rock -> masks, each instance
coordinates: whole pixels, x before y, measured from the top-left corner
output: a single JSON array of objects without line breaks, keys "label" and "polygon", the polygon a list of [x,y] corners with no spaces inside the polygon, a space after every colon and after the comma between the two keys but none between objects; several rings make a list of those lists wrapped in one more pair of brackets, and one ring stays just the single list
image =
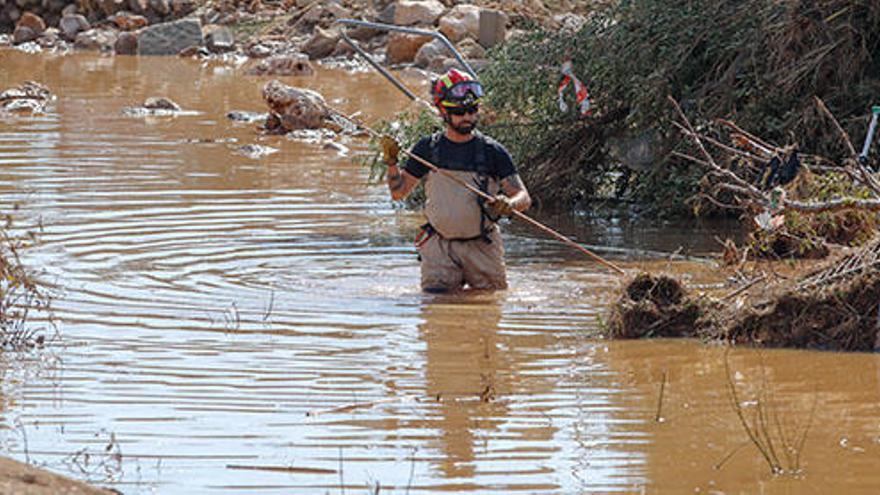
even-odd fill
[{"label": "rock", "polygon": [[104,17],[109,17],[119,11],[124,9],[124,0],[99,0],[100,9]]},{"label": "rock", "polygon": [[16,28],[23,27],[29,28],[34,33],[38,36],[42,35],[46,29],[46,25],[43,19],[39,16],[30,12],[25,12],[21,16],[16,25]]},{"label": "rock", "polygon": [[142,107],[151,110],[166,110],[178,112],[181,111],[181,107],[177,103],[166,97],[148,97],[143,103]]},{"label": "rock", "polygon": [[394,24],[395,20],[395,15],[396,7],[393,3],[388,5],[383,9],[379,13],[376,17],[376,21],[380,23],[389,24]]},{"label": "rock", "polygon": [[54,97],[51,92],[46,86],[34,81],[27,81],[21,85],[8,89],[0,93],[0,102],[16,99],[31,99],[48,101]]},{"label": "rock", "polygon": [[33,114],[40,113],[44,110],[44,105],[40,102],[36,100],[26,99],[17,99],[0,102],[0,110],[9,113],[29,113]]},{"label": "rock", "polygon": [[182,19],[182,20],[150,26],[139,31],[138,38],[138,55],[176,55],[188,46],[199,45],[203,43],[201,24],[197,19]]},{"label": "rock", "polygon": [[407,63],[413,61],[418,51],[421,47],[432,39],[431,37],[398,32],[394,32],[389,35],[386,57],[386,63],[391,64]]},{"label": "rock", "polygon": [[235,151],[239,154],[249,158],[256,159],[275,153],[279,151],[277,148],[270,147],[262,145],[251,144],[247,144],[238,147]]},{"label": "rock", "polygon": [[497,10],[487,9],[481,9],[480,16],[480,22],[478,41],[484,48],[490,48],[504,41],[506,37],[506,27],[508,20],[507,15],[503,12]]},{"label": "rock", "polygon": [[0,110],[10,113],[42,113],[46,104],[54,98],[54,97],[46,86],[32,81],[28,81],[20,86],[8,89],[0,93]]},{"label": "rock", "polygon": [[471,38],[466,38],[457,43],[457,48],[461,55],[466,59],[482,59],[486,57],[486,50],[479,44]]},{"label": "rock", "polygon": [[11,35],[5,34],[0,34],[0,47],[4,47],[12,45],[13,41]]},{"label": "rock", "polygon": [[195,0],[171,0],[171,10],[176,17],[183,17],[187,15],[195,10],[197,6]]},{"label": "rock", "polygon": [[324,6],[324,11],[335,19],[350,18],[352,17],[352,11],[336,2],[331,2]]},{"label": "rock", "polygon": [[422,45],[419,49],[414,58],[415,64],[419,67],[425,68],[429,67],[434,60],[440,58],[446,58],[451,55],[445,45],[438,39],[434,39],[429,42]]},{"label": "rock", "polygon": [[133,13],[141,15],[146,15],[149,11],[149,0],[128,0],[128,7]]},{"label": "rock", "polygon": [[138,48],[138,38],[136,33],[132,32],[120,32],[114,46],[114,50],[117,55],[136,55]]},{"label": "rock", "polygon": [[450,69],[456,67],[460,68],[456,59],[452,57],[445,57],[441,56],[432,60],[428,66],[428,70],[435,73],[440,74],[444,74]]},{"label": "rock", "polygon": [[39,34],[38,34],[30,28],[25,26],[17,26],[13,33],[13,43],[17,45],[28,42],[33,41],[39,38]]},{"label": "rock", "polygon": [[205,43],[209,51],[216,53],[228,52],[234,50],[235,46],[235,39],[231,30],[225,26],[213,25],[208,25],[203,28]]},{"label": "rock", "polygon": [[260,43],[249,45],[246,49],[246,53],[248,57],[255,58],[263,58],[267,57],[272,54],[272,49]]},{"label": "rock", "polygon": [[80,50],[113,51],[117,36],[115,31],[100,29],[90,29],[85,31],[78,33],[75,38],[74,44],[75,48]]},{"label": "rock", "polygon": [[299,129],[314,129],[321,128],[325,120],[331,113],[323,97],[319,94],[310,90],[288,86],[276,80],[272,80],[263,88],[262,95],[271,111],[270,117],[267,121],[267,126],[278,125],[286,132]]},{"label": "rock", "polygon": [[144,16],[136,15],[126,11],[120,11],[107,18],[112,22],[122,31],[131,31],[143,28],[149,24],[148,20]]},{"label": "rock", "polygon": [[74,41],[78,33],[89,30],[90,26],[87,20],[83,15],[77,14],[70,14],[63,16],[59,22],[60,36],[67,41],[71,42]]},{"label": "rock", "polygon": [[275,56],[262,60],[256,65],[245,72],[249,75],[291,76],[308,76],[314,74],[314,70],[308,58],[305,54],[296,54],[294,55],[283,55]]},{"label": "rock", "polygon": [[439,24],[439,30],[449,39],[453,42],[457,42],[466,37],[478,38],[480,30],[480,8],[474,5],[461,4],[455,6],[452,10],[440,19]]},{"label": "rock", "polygon": [[71,3],[64,7],[61,12],[62,17],[72,15],[76,15],[78,12],[77,4],[75,3]]},{"label": "rock", "polygon": [[335,30],[326,30],[316,27],[314,35],[303,46],[302,51],[308,55],[310,59],[320,59],[328,56],[333,52],[341,35]]},{"label": "rock", "polygon": [[265,121],[268,117],[268,113],[262,113],[246,111],[238,111],[234,110],[227,113],[227,118],[235,122],[247,123],[251,123],[256,122],[261,120]]},{"label": "rock", "polygon": [[331,56],[336,57],[347,57],[354,54],[355,50],[343,39],[340,39],[337,43]]},{"label": "rock", "polygon": [[399,0],[396,4],[394,10],[394,24],[403,26],[414,25],[434,25],[441,15],[445,12],[446,8],[442,3],[437,0]]},{"label": "rock", "polygon": [[168,16],[171,12],[171,7],[168,0],[149,0],[149,8],[160,16],[163,17]]}]

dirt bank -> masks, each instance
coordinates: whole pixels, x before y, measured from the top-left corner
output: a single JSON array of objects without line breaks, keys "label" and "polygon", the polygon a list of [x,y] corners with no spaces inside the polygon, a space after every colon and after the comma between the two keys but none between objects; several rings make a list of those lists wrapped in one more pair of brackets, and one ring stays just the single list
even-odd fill
[{"label": "dirt bank", "polygon": [[0,457],[0,493],[5,494],[28,495],[110,495],[118,492],[99,488],[26,464],[7,458]]}]

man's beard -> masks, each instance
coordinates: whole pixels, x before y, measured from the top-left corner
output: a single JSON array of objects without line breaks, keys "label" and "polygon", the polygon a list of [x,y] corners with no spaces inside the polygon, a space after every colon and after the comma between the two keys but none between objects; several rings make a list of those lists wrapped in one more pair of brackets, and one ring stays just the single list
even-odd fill
[{"label": "man's beard", "polygon": [[457,132],[461,134],[466,135],[471,134],[475,130],[477,123],[476,121],[472,122],[465,122],[459,125],[455,125],[450,122],[450,126]]}]

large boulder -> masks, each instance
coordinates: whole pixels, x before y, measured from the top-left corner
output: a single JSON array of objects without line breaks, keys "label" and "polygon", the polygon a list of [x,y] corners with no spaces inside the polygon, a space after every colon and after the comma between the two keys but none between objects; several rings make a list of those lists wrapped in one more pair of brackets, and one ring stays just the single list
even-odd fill
[{"label": "large boulder", "polygon": [[177,21],[150,26],[138,31],[138,55],[176,55],[188,47],[201,45],[203,41],[202,30],[200,21],[196,19],[182,19]]},{"label": "large boulder", "polygon": [[394,24],[403,26],[414,25],[434,25],[447,9],[442,3],[437,0],[399,0],[394,7]]},{"label": "large boulder", "polygon": [[330,116],[331,112],[323,97],[316,92],[306,89],[288,86],[274,79],[265,85],[262,95],[270,110],[269,121],[279,124],[285,132],[303,129],[317,129],[323,127],[326,119]]},{"label": "large boulder", "polygon": [[449,39],[455,43],[467,37],[476,39],[479,37],[480,23],[480,8],[474,5],[464,4],[460,4],[455,6],[452,10],[440,19],[439,24],[439,30]]},{"label": "large boulder", "polygon": [[413,62],[420,48],[431,40],[432,37],[398,32],[394,32],[389,35],[386,57],[387,64],[396,64]]},{"label": "large boulder", "polygon": [[84,16],[79,14],[68,14],[63,16],[59,22],[60,36],[67,41],[71,42],[74,41],[78,33],[86,31],[90,28],[90,24]]}]

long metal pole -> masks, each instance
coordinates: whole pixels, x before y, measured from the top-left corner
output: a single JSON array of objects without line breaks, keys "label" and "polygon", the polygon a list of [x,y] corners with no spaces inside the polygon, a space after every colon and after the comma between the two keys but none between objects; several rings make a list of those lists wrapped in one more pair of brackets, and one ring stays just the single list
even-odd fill
[{"label": "long metal pole", "polygon": [[[350,19],[340,19],[335,22],[349,26],[359,26],[382,30],[394,31],[431,37],[440,40],[444,45],[471,76],[477,79],[477,74],[446,37],[440,32],[387,24]],[[373,60],[369,56],[362,54],[367,60]]]},{"label": "long metal pole", "polygon": [[[587,249],[571,239],[533,219],[522,212],[514,210],[513,215],[537,228],[569,246],[577,250],[610,269],[619,275],[625,276],[626,272],[618,266]],[[402,150],[406,155],[427,167],[432,171],[440,174],[457,183],[471,192],[488,201],[495,201],[494,197],[482,191],[446,170],[441,169],[427,160],[407,150]],[[376,138],[381,138],[381,135],[358,119],[328,106],[330,110],[360,127]]]}]

